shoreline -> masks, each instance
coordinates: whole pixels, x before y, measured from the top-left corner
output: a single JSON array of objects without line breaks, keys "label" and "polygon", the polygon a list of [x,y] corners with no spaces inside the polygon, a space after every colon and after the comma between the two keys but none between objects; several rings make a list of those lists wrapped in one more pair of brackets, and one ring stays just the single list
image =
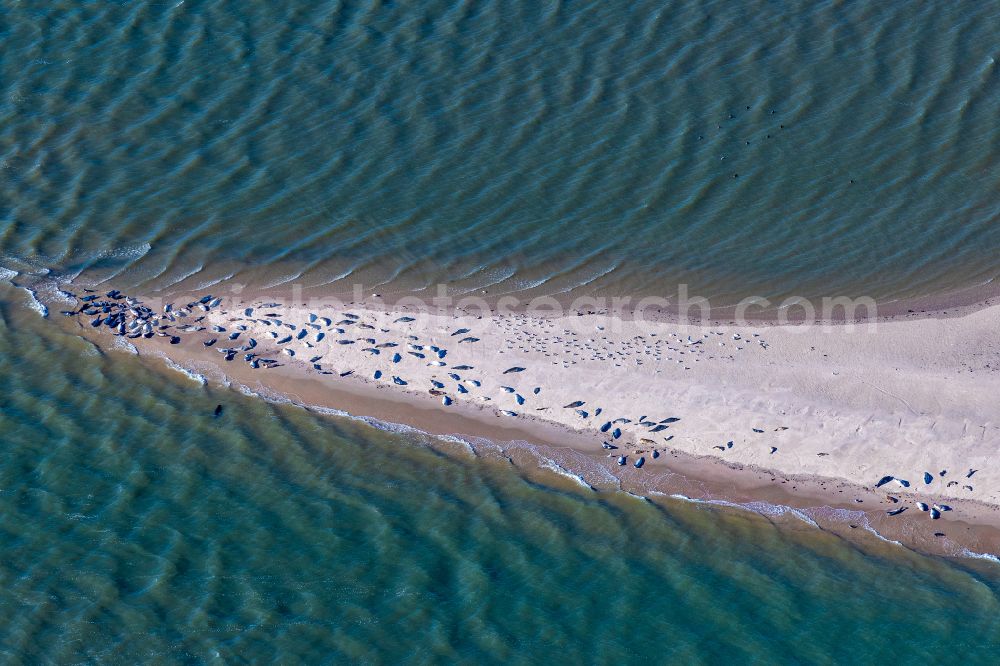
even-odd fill
[{"label": "shoreline", "polygon": [[[876,317],[869,316],[866,309],[860,309],[861,316],[848,317],[837,308],[830,317],[818,316],[810,322],[819,325],[826,324],[884,322],[906,319],[960,317],[1000,303],[1000,280],[992,279],[986,282],[930,294],[875,301]],[[397,308],[400,301],[416,298],[432,304],[436,295],[430,286],[415,289],[380,285],[365,289],[357,285],[350,289],[333,289],[329,284],[297,289],[291,284],[282,283],[271,287],[241,286],[239,291],[230,295],[234,298],[278,299],[296,301],[295,296],[316,300],[336,299],[347,305],[373,304],[390,309]],[[536,287],[518,291],[501,291],[486,289],[467,289],[449,295],[453,300],[472,299],[483,302],[492,311],[497,311],[503,299],[514,298],[519,303],[510,309],[513,314],[524,314],[533,299],[555,301],[566,315],[575,314],[574,302],[590,299],[593,295],[576,288],[551,294]],[[728,303],[711,307],[710,315],[703,320],[681,317],[676,306],[647,307],[642,314],[660,323],[703,325],[707,326],[732,324],[737,304]],[[765,309],[751,307],[745,312],[747,324],[766,326],[797,324],[803,321],[796,307],[791,308],[786,319],[778,316],[779,305]],[[610,307],[592,308],[585,310],[626,319],[634,318],[634,305],[645,299],[662,296],[654,293],[641,293],[637,295],[601,294],[595,297],[606,303],[617,298],[627,299],[628,303],[614,312]],[[159,292],[164,296],[210,290],[223,285],[198,286],[194,291],[182,288],[179,283]],[[458,308],[454,304],[441,308],[439,314],[447,314]],[[821,305],[821,298],[810,299],[812,306]],[[865,296],[847,296],[848,299],[863,300]],[[669,300],[676,299],[677,293],[665,296]],[[697,301],[699,296],[693,293],[690,300]],[[690,310],[700,312],[693,304]],[[289,293],[293,294],[293,299],[286,299]]]},{"label": "shoreline", "polygon": [[[340,286],[347,278],[307,286],[295,281],[301,271],[295,267],[284,269],[279,265],[256,267],[234,264],[216,279],[205,280],[199,272],[162,285],[156,278],[120,286],[127,291],[161,299],[180,294],[216,291],[233,298],[253,294],[261,298],[288,300],[288,294],[306,299],[334,299],[344,304],[371,303],[374,293],[380,306],[392,308],[402,299],[418,298],[431,303],[437,295],[434,289],[449,288],[449,297],[454,301],[470,298],[478,300],[495,310],[502,299],[514,297],[520,303],[511,310],[520,314],[532,299],[554,300],[569,314],[575,300],[595,297],[584,285],[548,292],[543,285],[514,290],[491,285],[479,288],[466,285],[455,288],[445,285],[374,282],[366,287],[363,282]],[[831,317],[816,316],[810,323],[822,324],[884,322],[905,319],[960,317],[1000,302],[1000,273],[986,280],[962,286],[938,286],[934,292],[915,295],[875,298],[877,315],[871,318],[863,307],[858,309],[857,316],[847,317],[836,307]],[[598,292],[596,297],[605,301],[624,298],[633,304],[648,298],[665,298],[671,304],[645,308],[644,314],[661,322],[721,325],[732,322],[736,306],[734,302],[713,305],[709,316],[703,320],[681,318],[675,304],[682,290],[686,295],[687,285],[680,284],[669,293],[642,291],[625,297],[616,292]],[[778,293],[770,296],[775,301],[769,308],[750,307],[745,314],[746,323],[761,326],[796,324],[803,320],[796,306],[791,306],[787,318],[778,316],[780,301],[786,298]],[[117,274],[107,277],[90,275],[85,267],[66,277],[64,281],[106,289],[120,281]],[[628,318],[633,315],[631,304],[611,314]],[[861,301],[868,297],[860,293],[833,297]],[[30,270],[22,275],[32,280],[42,276],[55,277],[47,273],[34,274]],[[818,296],[807,300],[820,312],[822,298]],[[716,304],[736,296],[709,297]],[[696,293],[689,295],[693,302],[701,297]],[[691,312],[701,312],[692,303]],[[607,314],[610,307],[600,308]]]},{"label": "shoreline", "polygon": [[[418,347],[427,344],[425,337],[449,348],[440,366],[429,366],[430,358],[401,360],[389,364],[382,355],[357,354],[358,344],[333,345],[327,340],[321,367],[335,367],[332,375],[321,375],[311,369],[299,352],[310,353],[294,335],[285,345],[297,344],[295,357],[284,357],[273,343],[264,355],[281,360],[281,365],[272,369],[252,369],[239,359],[230,363],[220,363],[221,355],[199,344],[170,345],[165,339],[139,340],[136,345],[141,355],[165,356],[182,365],[205,373],[213,382],[225,377],[258,391],[290,396],[297,405],[339,410],[358,417],[371,417],[387,423],[400,423],[434,435],[460,435],[483,438],[496,443],[503,450],[528,449],[537,444],[543,449],[539,454],[592,488],[613,487],[644,496],[652,494],[683,495],[694,500],[733,502],[738,505],[763,501],[774,505],[815,512],[820,509],[841,515],[824,528],[846,520],[846,529],[869,528],[882,538],[900,541],[906,546],[937,554],[958,555],[962,547],[978,553],[1000,553],[1000,497],[992,489],[1000,479],[1000,471],[989,470],[988,464],[979,464],[974,485],[982,490],[958,492],[963,485],[973,486],[973,482],[947,487],[936,478],[926,488],[915,470],[888,469],[905,466],[892,458],[913,456],[913,451],[901,452],[878,438],[887,430],[870,422],[897,416],[899,395],[881,398],[878,406],[885,413],[868,415],[869,427],[877,432],[875,437],[862,438],[871,451],[848,447],[833,448],[811,462],[802,456],[809,454],[810,442],[796,442],[796,437],[809,437],[808,429],[795,426],[794,420],[809,417],[809,410],[775,409],[754,412],[750,407],[760,398],[724,400],[722,406],[705,399],[705,387],[721,381],[725,389],[718,392],[745,393],[747,374],[766,377],[776,372],[781,378],[766,388],[750,376],[751,384],[779,400],[797,400],[782,383],[795,384],[795,372],[781,371],[773,367],[779,358],[800,372],[814,371],[823,365],[803,356],[802,339],[823,340],[824,334],[843,339],[844,330],[818,331],[806,336],[780,331],[794,327],[762,327],[760,331],[746,331],[737,342],[728,331],[712,331],[711,343],[724,342],[738,348],[743,340],[747,349],[729,350],[729,360],[702,352],[702,358],[688,362],[681,374],[668,379],[644,374],[646,369],[663,365],[664,352],[655,360],[644,358],[637,348],[622,354],[621,360],[642,361],[625,371],[608,370],[605,359],[580,359],[554,364],[553,373],[559,374],[560,367],[581,393],[603,393],[628,392],[628,379],[641,379],[677,400],[676,415],[660,414],[654,419],[677,418],[671,423],[655,424],[662,427],[653,437],[639,437],[652,428],[638,429],[635,423],[617,425],[626,429],[612,445],[619,447],[610,451],[601,448],[601,441],[608,441],[607,433],[599,433],[600,415],[571,416],[569,395],[561,387],[550,389],[549,374],[527,369],[529,363],[535,366],[548,359],[539,350],[543,347],[551,352],[563,342],[548,341],[544,346],[538,336],[557,324],[556,320],[532,319],[523,314],[497,318],[491,327],[496,329],[462,348],[448,332],[474,326],[454,323],[464,318],[457,311],[445,317],[430,316],[428,325],[435,330],[414,330],[414,321],[395,325],[388,323],[406,314],[389,309],[361,308],[355,303],[350,306],[358,321],[372,321],[367,333],[379,338],[399,337],[398,347],[388,349],[402,349],[406,336],[416,335]],[[248,330],[239,334],[241,338],[255,337],[262,350],[271,325],[262,325],[262,314],[246,317],[242,311],[247,307],[259,306],[263,300],[245,293],[240,299],[225,303],[205,315],[204,323],[223,327],[246,326]],[[784,429],[739,427],[731,420],[690,416],[691,411],[719,412],[720,406],[723,412],[736,411],[745,419],[753,417],[787,421],[794,425],[773,425]],[[281,333],[310,330],[305,342],[313,340],[317,333],[329,331],[331,336],[352,337],[334,333],[333,317],[329,326],[319,325],[327,331],[306,328],[309,313],[289,310],[282,314],[282,326],[289,324],[295,328],[283,328]],[[509,393],[496,393],[495,387],[505,382],[517,386],[512,395],[523,399],[522,405],[529,405],[529,386],[521,389],[520,380],[526,378],[543,389],[540,394],[530,394],[530,401],[545,401],[545,406],[537,408],[542,414],[524,414]],[[959,319],[951,317],[945,319],[903,319],[890,326],[917,327],[922,322],[935,322],[958,333],[965,328],[980,332],[985,325],[977,320],[974,326],[956,325]],[[626,401],[602,395],[596,397],[608,411],[607,420],[627,410],[642,397],[634,394]],[[467,393],[456,393],[457,382],[446,378],[448,369],[456,365],[473,367],[464,381],[481,382],[479,387],[468,384]],[[913,504],[923,499],[944,504],[945,498],[953,510],[944,512],[941,519],[933,521]],[[844,415],[826,405],[811,404],[812,411],[825,407],[824,419],[815,422],[845,435],[848,431],[836,424]],[[388,379],[393,368],[406,368],[406,386],[371,380],[373,371],[380,368]],[[521,352],[502,348],[505,343],[519,342],[523,346],[528,339],[516,341],[517,330],[534,331],[537,350],[527,347]],[[993,372],[998,363],[988,370],[981,370],[975,379],[987,389],[1000,387],[1000,375]],[[441,395],[426,395],[430,381],[443,382],[452,404],[445,408],[439,401]],[[876,491],[872,486],[886,474],[908,479],[910,488],[901,488],[896,483]],[[759,445],[749,454],[761,438],[782,453],[798,449],[795,461],[786,455],[764,455]],[[979,309],[987,330],[1000,319],[1000,308]],[[586,346],[579,338],[570,344],[568,333],[558,334],[548,330],[546,335],[562,338],[578,357]],[[628,320],[620,322],[625,331],[611,336],[616,344],[632,345]],[[832,455],[854,461],[852,465],[836,465],[826,468],[815,463]],[[524,371],[515,373],[518,383],[503,375],[503,368],[514,365],[514,359],[523,359]],[[855,408],[848,396],[835,394],[832,405],[843,411]],[[806,383],[802,388],[812,399],[822,394],[822,382]],[[955,467],[958,458],[954,456],[946,463],[952,479],[959,480],[966,470]],[[600,367],[613,380],[601,379],[596,386],[585,385]],[[697,381],[684,376],[703,360],[709,372],[699,372]],[[995,413],[980,401],[972,413],[992,417]],[[471,351],[484,339],[498,353]],[[112,339],[105,331],[93,336],[85,329],[86,337],[107,342]],[[672,348],[685,355],[693,349],[665,343],[660,349]],[[904,507],[908,510],[902,515],[887,518],[886,511]],[[224,337],[204,330],[189,335],[200,339],[207,336]],[[933,356],[936,350],[922,349],[917,362]],[[863,469],[857,468],[857,457],[873,459]],[[627,464],[615,465],[615,455],[627,454]],[[985,463],[980,446],[976,451],[966,450],[959,453],[976,455]],[[765,347],[753,342],[761,335],[771,338]],[[641,470],[633,467],[638,455],[644,458]],[[311,345],[316,354],[323,344],[321,340]],[[832,348],[844,353],[843,340]],[[684,336],[688,330],[706,330],[707,326],[685,328]],[[463,358],[473,359],[463,364],[458,355],[461,348]],[[881,473],[874,470],[875,464],[886,467]],[[904,336],[912,345],[913,331]],[[875,357],[887,351],[877,346]],[[525,442],[521,445],[505,445],[501,442]],[[340,373],[349,371],[355,373],[341,378]],[[519,415],[506,417],[500,410]],[[886,325],[874,336],[883,336]],[[492,390],[489,395],[473,389]],[[927,399],[918,393],[914,401]],[[651,457],[654,448],[659,452],[657,458]],[[697,342],[695,348],[706,346],[704,342]],[[723,449],[717,455],[710,447]],[[896,340],[890,340],[890,348],[896,346]],[[346,324],[339,329],[345,330],[353,324]],[[907,370],[912,373],[920,369],[911,367]],[[471,378],[484,373],[484,379]],[[837,440],[826,438],[822,444]],[[619,418],[637,418],[630,414]],[[652,355],[648,347],[644,356]],[[672,434],[669,441],[663,434]],[[509,330],[500,334],[505,325]],[[917,337],[927,332],[919,330]],[[583,401],[593,404],[593,398]]]}]

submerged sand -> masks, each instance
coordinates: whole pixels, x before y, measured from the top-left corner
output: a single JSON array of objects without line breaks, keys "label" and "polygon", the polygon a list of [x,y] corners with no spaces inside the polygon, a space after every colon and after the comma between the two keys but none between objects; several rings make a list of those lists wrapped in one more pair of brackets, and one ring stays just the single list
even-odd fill
[{"label": "submerged sand", "polygon": [[[170,326],[184,341],[172,347],[161,338],[132,340],[141,352],[166,353],[189,366],[214,366],[256,390],[281,392],[304,402],[411,424],[431,432],[533,440],[565,451],[560,467],[595,463],[607,475],[642,491],[690,489],[691,494],[786,501],[796,495],[842,507],[855,505],[880,523],[906,520],[907,530],[931,536],[947,525],[996,524],[992,515],[1000,503],[1000,468],[994,459],[1000,440],[1000,306],[985,307],[960,317],[903,319],[854,325],[773,326],[685,325],[583,313],[554,316],[521,313],[427,312],[417,308],[354,303],[337,308],[272,303],[266,298],[230,298],[205,313],[196,309]],[[243,358],[247,352],[280,362],[279,368],[251,368]],[[952,507],[933,522],[916,502]],[[247,347],[251,338],[257,343],[226,364],[218,349]],[[905,507],[903,516],[885,519],[886,511]]]}]

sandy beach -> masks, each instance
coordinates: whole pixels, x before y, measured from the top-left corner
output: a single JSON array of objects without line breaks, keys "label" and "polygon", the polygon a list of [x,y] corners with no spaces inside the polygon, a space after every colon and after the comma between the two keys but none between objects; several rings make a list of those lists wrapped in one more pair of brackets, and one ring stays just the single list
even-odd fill
[{"label": "sandy beach", "polygon": [[[287,395],[301,404],[334,407],[356,415],[412,425],[428,432],[537,443],[560,453],[558,467],[594,486],[617,484],[640,493],[655,492],[812,506],[819,502],[842,510],[857,509],[886,530],[931,540],[958,525],[997,525],[994,513],[1000,505],[1000,470],[994,458],[1000,439],[1000,306],[989,305],[960,316],[907,318],[856,325],[688,325],[573,312],[558,316],[519,313],[427,312],[415,307],[354,303],[331,309],[245,296],[198,304],[203,294],[176,296],[168,312],[156,301],[164,335],[130,340],[141,354],[163,355],[210,378],[225,376],[259,392]],[[962,542],[995,548],[996,533],[979,534]],[[87,335],[111,345],[111,331],[84,325]]]}]

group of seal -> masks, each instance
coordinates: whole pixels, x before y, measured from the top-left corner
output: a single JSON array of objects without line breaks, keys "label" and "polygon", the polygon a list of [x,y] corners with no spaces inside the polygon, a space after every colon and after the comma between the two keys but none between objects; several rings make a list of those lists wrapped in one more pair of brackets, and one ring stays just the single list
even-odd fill
[{"label": "group of seal", "polygon": [[[81,303],[76,310],[61,311],[63,315],[77,317],[93,317],[89,324],[95,328],[109,328],[114,335],[131,339],[159,337],[167,337],[171,344],[179,344],[182,340],[181,334],[205,331],[206,327],[200,325],[206,315],[195,316],[199,311],[207,314],[221,304],[221,299],[208,294],[179,308],[171,302],[163,306],[161,313],[143,304],[136,298],[127,296],[118,290],[110,290],[102,297],[92,290],[84,288],[85,296],[66,291],[63,292]],[[238,353],[248,352],[258,344],[251,338],[249,342],[239,347],[218,348],[227,361],[232,361]],[[255,353],[247,353],[243,359],[254,368],[268,368],[280,365],[276,360],[261,358]],[[225,332],[219,327],[213,327],[214,332]],[[240,332],[234,332],[230,339],[238,337]],[[215,343],[214,339],[204,345],[209,347]],[[183,321],[190,318],[190,323]]]}]

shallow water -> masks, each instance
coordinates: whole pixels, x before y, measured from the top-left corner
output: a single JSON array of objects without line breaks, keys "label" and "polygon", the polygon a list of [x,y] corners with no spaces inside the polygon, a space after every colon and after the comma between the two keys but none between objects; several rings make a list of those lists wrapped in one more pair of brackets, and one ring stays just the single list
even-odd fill
[{"label": "shallow water", "polygon": [[71,273],[88,266],[96,278],[122,273],[118,285],[194,287],[228,277],[260,287],[288,282],[410,289],[447,281],[456,290],[560,292],[582,284],[587,293],[675,295],[678,282],[723,304],[748,295],[871,296],[886,300],[978,285],[997,277],[998,145],[992,138],[1000,108],[994,34],[1000,33],[1000,15],[990,2],[911,3],[549,2],[227,2],[21,3],[3,1],[0,119],[0,265],[41,265]]},{"label": "shallow water", "polygon": [[0,359],[0,657],[9,662],[144,661],[621,661],[869,663],[884,660],[991,663],[1000,641],[1000,567],[989,561],[929,558],[866,536],[850,542],[799,521],[657,497],[655,504],[618,493],[593,492],[553,471],[521,469],[476,457],[462,445],[266,402],[122,352],[102,352],[41,318],[42,306],[4,281],[46,271],[150,291],[290,284],[406,291],[446,281],[459,290],[561,292],[575,287],[594,294],[672,293],[680,282],[718,302],[751,295],[870,295],[886,300],[979,285],[997,275],[997,142],[992,140],[1000,103],[994,44],[1000,16],[988,2],[939,4],[656,2],[531,3],[217,2],[0,2]]},{"label": "shallow water", "polygon": [[802,523],[656,497],[656,505],[621,493],[593,492],[552,472],[524,470],[475,456],[464,445],[385,431],[345,417],[325,416],[196,382],[160,362],[118,351],[104,352],[48,323],[24,305],[23,293],[2,287],[0,335],[0,427],[5,454],[0,459],[0,526],[4,543],[0,565],[0,655],[11,661],[263,660],[454,661],[677,661],[712,664],[724,659],[825,663],[895,659],[986,663],[1000,646],[1000,567],[988,561],[932,559],[871,538],[851,542]]}]

